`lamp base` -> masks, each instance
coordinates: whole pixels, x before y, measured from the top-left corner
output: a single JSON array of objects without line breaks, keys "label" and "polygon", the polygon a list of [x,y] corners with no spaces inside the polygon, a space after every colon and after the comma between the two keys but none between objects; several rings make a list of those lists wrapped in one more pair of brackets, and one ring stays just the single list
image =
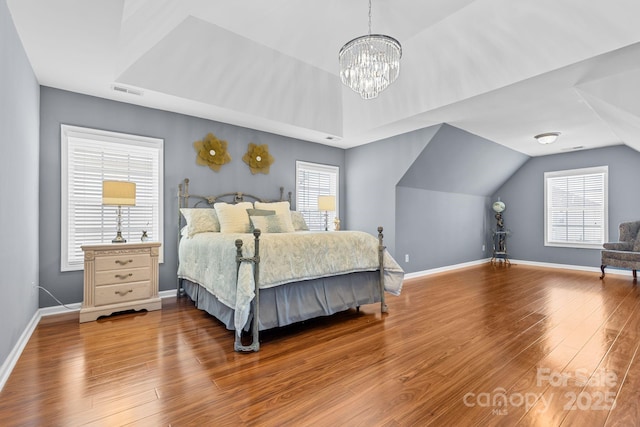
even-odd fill
[{"label": "lamp base", "polygon": [[121,234],[121,231],[119,231],[118,230],[117,235],[112,241],[112,243],[126,243],[126,239],[123,238]]}]

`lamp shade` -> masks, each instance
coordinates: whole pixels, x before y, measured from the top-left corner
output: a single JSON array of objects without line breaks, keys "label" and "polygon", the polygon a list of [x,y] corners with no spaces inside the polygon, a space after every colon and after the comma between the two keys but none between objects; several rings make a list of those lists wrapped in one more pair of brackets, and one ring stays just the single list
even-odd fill
[{"label": "lamp shade", "polygon": [[334,211],[336,205],[335,200],[335,196],[331,195],[320,195],[322,196],[318,196],[318,210],[325,211]]},{"label": "lamp shade", "polygon": [[103,181],[102,202],[103,205],[131,206],[135,206],[136,196],[136,184],[132,182],[120,181]]}]

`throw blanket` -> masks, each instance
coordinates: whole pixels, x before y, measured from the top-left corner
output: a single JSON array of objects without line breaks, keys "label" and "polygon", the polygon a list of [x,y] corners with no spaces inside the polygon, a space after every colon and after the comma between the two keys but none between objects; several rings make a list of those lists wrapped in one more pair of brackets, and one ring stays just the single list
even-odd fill
[{"label": "throw blanket", "polygon": [[[260,236],[260,288],[267,288],[287,283],[363,271],[375,271],[379,268],[378,251],[378,239],[367,233],[354,231],[328,232],[265,233]],[[252,234],[216,233],[200,233],[188,238],[182,238],[180,243],[178,277],[187,279],[203,286],[216,296],[222,303],[235,310],[235,329],[240,332],[248,320],[251,302],[255,295],[252,263],[244,262],[236,273],[235,250],[235,239],[243,239],[243,256],[250,257],[254,255],[254,238]],[[384,250],[385,289],[395,295],[400,295],[404,272],[394,259]]]}]

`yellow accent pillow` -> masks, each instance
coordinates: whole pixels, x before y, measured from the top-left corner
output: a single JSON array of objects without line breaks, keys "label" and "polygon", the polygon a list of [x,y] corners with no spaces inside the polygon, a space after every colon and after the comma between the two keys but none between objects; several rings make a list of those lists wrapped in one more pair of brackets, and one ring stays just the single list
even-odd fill
[{"label": "yellow accent pillow", "polygon": [[251,202],[243,202],[236,204],[229,204],[224,202],[214,203],[214,208],[217,214],[220,225],[220,231],[223,233],[249,233],[251,224],[247,210],[254,208]]}]

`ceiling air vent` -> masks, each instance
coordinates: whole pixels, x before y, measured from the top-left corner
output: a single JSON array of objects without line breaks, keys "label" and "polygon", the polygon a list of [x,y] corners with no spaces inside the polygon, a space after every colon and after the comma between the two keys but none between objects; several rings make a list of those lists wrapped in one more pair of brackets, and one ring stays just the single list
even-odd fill
[{"label": "ceiling air vent", "polygon": [[582,145],[578,146],[569,147],[561,149],[561,151],[569,151],[580,150],[586,148]]},{"label": "ceiling air vent", "polygon": [[116,85],[112,85],[112,89],[117,92],[129,94],[138,96],[142,96],[143,95],[143,91],[136,89],[130,88],[123,86]]}]

